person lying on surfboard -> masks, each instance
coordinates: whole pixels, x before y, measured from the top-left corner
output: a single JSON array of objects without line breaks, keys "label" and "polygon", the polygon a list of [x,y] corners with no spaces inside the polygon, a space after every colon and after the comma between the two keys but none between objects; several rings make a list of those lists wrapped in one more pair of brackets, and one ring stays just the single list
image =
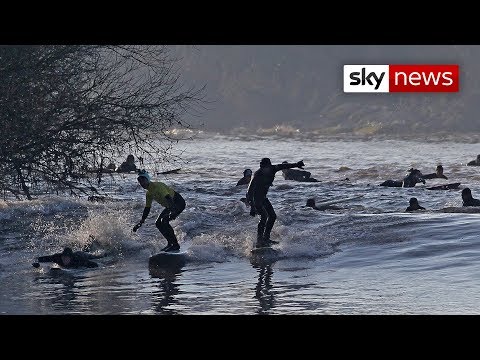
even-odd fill
[{"label": "person lying on surfboard", "polygon": [[463,207],[474,206],[480,206],[480,200],[478,199],[473,198],[471,191],[471,189],[467,187],[462,190],[462,194],[461,194],[463,202]]},{"label": "person lying on surfboard", "polygon": [[185,208],[186,204],[184,198],[172,188],[161,182],[157,181],[156,182],[152,181],[150,175],[144,170],[140,170],[137,180],[143,188],[147,190],[146,197],[146,203],[141,220],[133,228],[134,233],[140,228],[147,218],[149,214],[153,200],[165,207],[165,208],[158,217],[155,224],[168,243],[169,244],[161,250],[166,252],[171,251],[177,251],[181,248],[178,242],[173,228],[169,223],[169,221],[174,220]]},{"label": "person lying on surfboard", "polygon": [[423,179],[427,179],[442,178],[447,180],[448,179],[443,173],[443,167],[442,165],[438,165],[436,168],[436,172],[434,173],[423,175]]},{"label": "person lying on surfboard", "polygon": [[378,185],[380,186],[393,187],[414,187],[417,183],[421,182],[425,185],[425,180],[421,171],[417,169],[412,168],[410,169],[409,169],[406,175],[403,179],[404,180],[387,180],[380,184]]},{"label": "person lying on surfboard", "polygon": [[276,172],[286,169],[297,167],[298,168],[302,168],[305,166],[303,161],[291,164],[285,163],[274,165],[271,162],[270,158],[262,158],[260,162],[260,167],[253,175],[252,179],[249,184],[246,196],[247,202],[251,206],[250,215],[253,216],[260,215],[260,220],[257,229],[257,233],[256,248],[267,246],[278,242],[270,240],[270,234],[276,219],[276,214],[267,196],[268,191],[274,180]]},{"label": "person lying on surfboard", "polygon": [[[318,180],[314,178],[311,177],[311,173],[307,171],[303,170],[286,169],[282,169],[282,173],[285,180],[292,180],[302,182],[318,182]],[[283,160],[282,164],[287,164],[288,162]]]},{"label": "person lying on surfboard", "polygon": [[52,255],[42,256],[38,257],[37,262],[33,263],[32,265],[37,268],[41,265],[38,263],[52,262],[57,264],[64,268],[78,268],[85,267],[89,268],[98,267],[98,264],[90,260],[100,258],[106,255],[95,255],[80,251],[73,252],[73,250],[69,247],[65,247],[62,253],[56,253]]},{"label": "person lying on surfboard", "polygon": [[408,212],[419,210],[425,210],[425,208],[419,205],[418,200],[417,198],[413,197],[409,199],[409,205],[406,209],[405,211]]}]

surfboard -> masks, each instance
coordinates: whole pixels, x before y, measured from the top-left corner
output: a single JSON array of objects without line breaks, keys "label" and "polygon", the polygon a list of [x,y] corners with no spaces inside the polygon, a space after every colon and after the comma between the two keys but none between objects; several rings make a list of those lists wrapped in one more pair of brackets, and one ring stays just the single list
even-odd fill
[{"label": "surfboard", "polygon": [[449,184],[439,185],[431,187],[427,187],[428,190],[444,190],[457,189],[461,183],[451,183]]},{"label": "surfboard", "polygon": [[173,266],[184,265],[187,261],[188,256],[186,250],[181,250],[177,251],[167,252],[161,251],[160,253],[153,255],[149,258],[149,266]]},{"label": "surfboard", "polygon": [[274,263],[282,257],[281,251],[277,249],[266,246],[268,247],[253,248],[250,252],[250,263],[255,266],[261,266]]},{"label": "surfboard", "polygon": [[317,207],[324,206],[326,206],[343,202],[345,202],[362,198],[365,195],[361,194],[363,195],[358,195],[349,197],[341,198],[328,201],[321,202],[316,204]]},{"label": "surfboard", "polygon": [[182,169],[180,168],[176,168],[178,169],[167,170],[169,171],[158,172],[157,174],[168,174],[177,173]]}]

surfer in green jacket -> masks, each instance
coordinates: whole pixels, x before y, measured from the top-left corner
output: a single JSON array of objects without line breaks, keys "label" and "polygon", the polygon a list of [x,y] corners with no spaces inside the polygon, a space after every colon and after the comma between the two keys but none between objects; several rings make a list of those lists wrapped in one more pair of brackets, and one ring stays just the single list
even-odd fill
[{"label": "surfer in green jacket", "polygon": [[150,175],[144,170],[140,170],[137,180],[143,188],[147,190],[146,197],[146,203],[141,220],[132,228],[135,233],[143,224],[149,215],[153,200],[154,200],[165,208],[158,217],[155,224],[161,233],[166,239],[169,244],[161,250],[167,252],[174,251],[178,251],[180,248],[178,241],[173,228],[169,223],[170,220],[174,220],[185,208],[186,204],[182,196],[172,188],[161,182],[157,181],[156,182],[152,181]]}]

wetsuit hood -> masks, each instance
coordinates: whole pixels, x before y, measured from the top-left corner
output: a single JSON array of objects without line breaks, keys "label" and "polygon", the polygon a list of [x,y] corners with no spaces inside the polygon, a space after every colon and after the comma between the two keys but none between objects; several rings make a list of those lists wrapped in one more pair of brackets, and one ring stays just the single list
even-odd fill
[{"label": "wetsuit hood", "polygon": [[260,163],[260,167],[262,167],[271,166],[272,164],[270,159],[268,158],[262,158]]},{"label": "wetsuit hood", "polygon": [[151,182],[151,178],[147,171],[143,170],[141,170],[138,175],[137,181],[140,177],[144,177],[150,182]]}]

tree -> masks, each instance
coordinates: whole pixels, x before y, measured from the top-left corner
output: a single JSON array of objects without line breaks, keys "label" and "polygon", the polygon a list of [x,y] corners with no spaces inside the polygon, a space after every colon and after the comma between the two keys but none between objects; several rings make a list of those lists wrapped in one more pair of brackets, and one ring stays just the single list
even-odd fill
[{"label": "tree", "polygon": [[58,46],[0,46],[0,128],[3,133],[0,139],[0,186],[18,195],[23,194],[31,199],[29,185],[38,182],[83,191],[74,180],[88,177],[87,169],[98,168],[98,182],[101,178],[102,170],[113,157],[128,150],[148,156],[155,157],[157,161],[166,160],[177,138],[172,138],[171,129],[191,129],[191,125],[181,119],[189,111],[197,113],[204,109],[203,88],[185,87],[180,80],[178,60],[172,57],[168,46],[146,46],[64,45]]}]

